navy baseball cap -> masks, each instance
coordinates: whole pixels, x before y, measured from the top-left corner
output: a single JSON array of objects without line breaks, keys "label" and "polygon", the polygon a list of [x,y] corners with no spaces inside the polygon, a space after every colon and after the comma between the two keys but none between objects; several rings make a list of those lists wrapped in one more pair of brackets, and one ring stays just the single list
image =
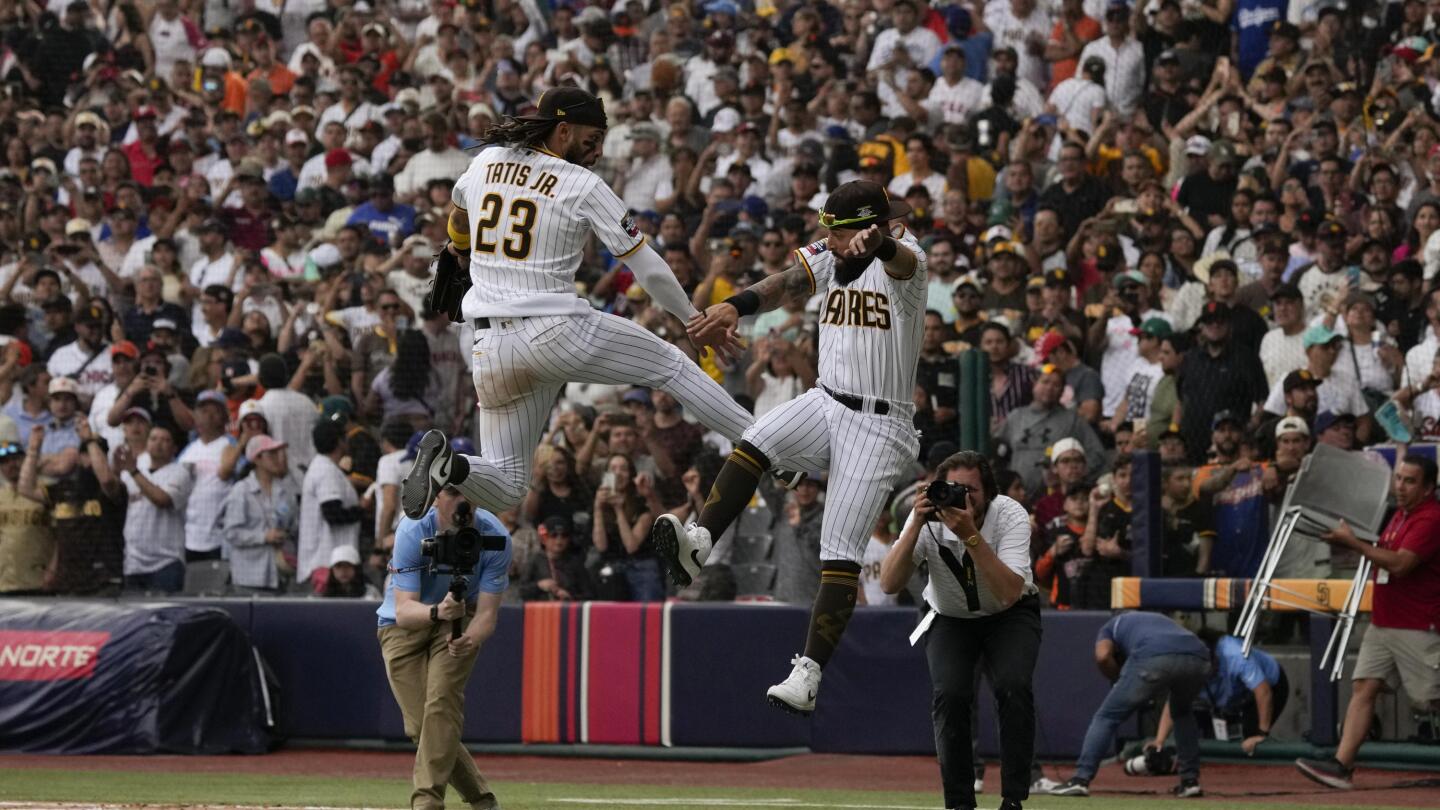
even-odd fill
[{"label": "navy baseball cap", "polygon": [[602,100],[585,90],[574,87],[559,87],[544,91],[536,102],[537,112],[533,115],[519,116],[517,120],[528,121],[567,122],[575,125],[592,126],[604,129],[608,128],[608,122]]},{"label": "navy baseball cap", "polygon": [[875,224],[907,216],[911,211],[911,206],[902,200],[891,200],[884,187],[877,183],[856,180],[843,184],[828,196],[819,220],[821,226],[826,228],[845,227],[859,230]]},{"label": "navy baseball cap", "polygon": [[1222,424],[1229,423],[1239,426],[1243,426],[1243,420],[1233,411],[1227,409],[1216,412],[1212,418],[1212,430],[1218,429]]}]

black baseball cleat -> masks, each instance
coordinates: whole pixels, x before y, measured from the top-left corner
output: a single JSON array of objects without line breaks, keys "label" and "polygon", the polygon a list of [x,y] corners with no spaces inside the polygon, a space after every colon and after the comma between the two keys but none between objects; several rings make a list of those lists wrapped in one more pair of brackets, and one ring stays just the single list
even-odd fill
[{"label": "black baseball cleat", "polygon": [[1349,790],[1353,788],[1353,768],[1348,768],[1333,757],[1325,759],[1300,758],[1296,760],[1296,765],[1302,774],[1313,781],[1330,788],[1340,790]]},{"label": "black baseball cleat", "polygon": [[771,474],[782,487],[788,490],[795,490],[808,476],[807,472],[799,471],[772,469]]},{"label": "black baseball cleat", "polygon": [[1171,794],[1177,798],[1196,798],[1203,797],[1204,793],[1197,780],[1192,779],[1188,779],[1183,781],[1171,790]]},{"label": "black baseball cleat", "polygon": [[453,476],[453,462],[455,454],[444,434],[438,430],[430,430],[422,438],[417,447],[417,452],[409,472],[402,480],[401,493],[402,507],[405,515],[413,520],[418,520],[424,516],[443,487],[450,483]]},{"label": "black baseball cleat", "polygon": [[1089,781],[1078,777],[1073,777],[1052,790],[1049,795],[1059,796],[1086,797],[1090,795],[1089,788]]}]

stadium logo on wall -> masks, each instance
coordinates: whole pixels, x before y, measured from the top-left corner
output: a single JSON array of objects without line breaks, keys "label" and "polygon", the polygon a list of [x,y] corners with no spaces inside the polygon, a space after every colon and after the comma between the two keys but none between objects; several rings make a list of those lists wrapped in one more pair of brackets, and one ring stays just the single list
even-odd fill
[{"label": "stadium logo on wall", "polygon": [[628,214],[621,219],[621,226],[628,235],[632,237],[638,237],[640,232],[637,224],[633,216]]},{"label": "stadium logo on wall", "polygon": [[47,681],[85,679],[92,676],[101,650],[111,636],[108,632],[58,631],[22,631],[0,630],[0,681]]}]

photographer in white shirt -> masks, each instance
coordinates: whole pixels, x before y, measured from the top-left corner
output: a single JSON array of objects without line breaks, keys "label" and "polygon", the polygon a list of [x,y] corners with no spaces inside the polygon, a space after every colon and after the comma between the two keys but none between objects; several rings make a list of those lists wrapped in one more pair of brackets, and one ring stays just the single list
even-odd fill
[{"label": "photographer in white shirt", "polygon": [[[982,454],[966,450],[949,457],[937,469],[936,480],[917,496],[911,517],[881,566],[881,587],[889,594],[904,588],[917,564],[929,566],[929,583],[922,594],[929,609],[911,641],[923,636],[934,690],[932,712],[946,808],[975,806],[971,720],[977,671],[983,657],[996,699],[1001,742],[1002,807],[1017,807],[1029,794],[1034,744],[1035,720],[1032,678],[1041,640],[1039,603],[1029,560],[1030,522],[1023,505],[999,493],[991,466]],[[936,504],[948,484],[951,504],[937,511]],[[962,498],[955,485],[966,487]]]}]

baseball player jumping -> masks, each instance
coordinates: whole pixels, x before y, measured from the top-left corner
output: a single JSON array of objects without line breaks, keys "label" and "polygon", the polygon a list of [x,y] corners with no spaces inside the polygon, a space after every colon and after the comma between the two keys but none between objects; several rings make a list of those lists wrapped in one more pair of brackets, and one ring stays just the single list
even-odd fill
[{"label": "baseball player jumping", "polygon": [[[443,486],[454,486],[470,502],[496,513],[518,504],[527,490],[532,458],[560,389],[568,382],[641,385],[666,391],[709,427],[736,441],[754,419],[678,349],[632,321],[597,311],[575,292],[575,276],[590,231],[633,271],[639,283],[662,308],[686,322],[700,316],[665,262],[650,248],[619,198],[589,168],[599,159],[608,121],[601,101],[586,91],[564,86],[541,94],[536,115],[510,119],[485,133],[486,144],[454,186],[447,247],[437,259],[435,283],[428,306],[474,324],[473,379],[480,405],[481,456],[455,455],[441,432],[432,430],[421,440],[414,463],[402,484],[402,508],[414,520],[424,515]],[[738,345],[732,331],[708,330],[711,342],[697,344],[731,355]],[[468,258],[468,275],[458,268]]]},{"label": "baseball player jumping", "polygon": [[766,692],[772,705],[801,715],[812,713],[823,667],[836,649],[854,608],[863,551],[879,512],[919,448],[913,425],[913,392],[927,296],[924,252],[909,231],[888,222],[909,213],[909,205],[889,199],[881,185],[857,180],[840,186],[828,198],[819,222],[830,231],[827,239],[796,250],[797,264],[712,307],[690,327],[692,339],[703,341],[731,333],[740,317],[777,308],[787,298],[807,299],[817,291],[824,293],[819,324],[820,358],[818,387],[770,412],[747,430],[719,474],[695,526],[686,527],[673,515],[661,515],[650,534],[657,552],[678,585],[688,584],[710,555],[713,544],[748,504],[762,475],[775,464],[812,474],[829,470],[829,484],[821,536],[822,574],[803,654],[793,659],[790,677]]}]

